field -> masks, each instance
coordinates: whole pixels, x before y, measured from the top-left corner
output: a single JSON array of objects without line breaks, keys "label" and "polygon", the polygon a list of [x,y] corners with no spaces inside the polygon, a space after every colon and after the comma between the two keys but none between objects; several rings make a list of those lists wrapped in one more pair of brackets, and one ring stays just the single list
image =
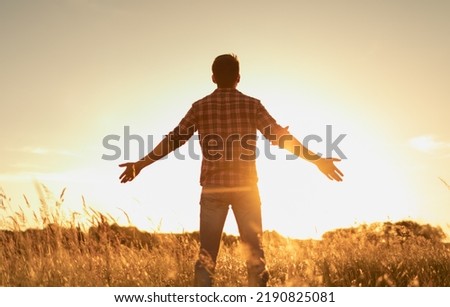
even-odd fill
[{"label": "field", "polygon": [[[193,268],[199,250],[198,233],[168,234],[142,232],[132,226],[126,227],[119,226],[106,216],[86,207],[84,212],[90,215],[90,226],[86,228],[78,225],[73,214],[71,219],[63,216],[58,210],[58,199],[52,208],[46,202],[42,202],[40,212],[33,214],[33,219],[40,227],[24,229],[22,225],[26,222],[25,209],[11,214],[5,203],[0,208],[0,251],[0,286],[191,286],[193,281]],[[412,221],[403,221],[394,223],[387,222],[336,230],[326,233],[321,240],[298,240],[283,237],[275,232],[265,232],[263,238],[270,277],[268,286],[450,286],[450,245],[443,243],[444,235],[440,229],[427,225],[421,225]],[[245,256],[238,237],[224,235],[216,271],[215,286],[246,286]]]}]

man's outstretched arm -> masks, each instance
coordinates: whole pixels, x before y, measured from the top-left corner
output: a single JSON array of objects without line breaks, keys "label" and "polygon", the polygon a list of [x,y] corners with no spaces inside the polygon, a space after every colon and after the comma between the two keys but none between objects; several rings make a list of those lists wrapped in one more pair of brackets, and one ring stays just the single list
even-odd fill
[{"label": "man's outstretched arm", "polygon": [[308,161],[316,165],[323,174],[327,176],[331,180],[342,181],[343,173],[333,164],[341,159],[333,158],[322,158],[317,154],[309,150],[299,141],[288,132],[288,127],[284,128],[277,124],[276,120],[269,114],[263,105],[259,103],[258,107],[257,122],[258,120],[257,126],[259,131],[269,140],[274,144],[289,151],[295,155]]},{"label": "man's outstretched arm", "polygon": [[176,128],[172,131],[149,153],[138,161],[120,164],[119,167],[126,167],[126,168],[119,178],[122,183],[125,183],[133,180],[140,172],[144,168],[159,160],[175,150],[189,140],[196,130],[195,122],[196,122],[193,108],[191,108],[184,117]]},{"label": "man's outstretched arm", "polygon": [[155,162],[164,157],[176,149],[175,142],[171,141],[169,136],[166,136],[151,152],[144,157],[138,161],[125,163],[118,165],[121,167],[126,167],[126,168],[119,178],[123,184],[127,182],[131,181],[139,174],[142,169],[150,165]]},{"label": "man's outstretched arm", "polygon": [[343,173],[335,166],[334,162],[342,161],[337,158],[324,158],[306,148],[302,143],[289,133],[287,131],[288,126],[284,130],[284,134],[277,136],[278,140],[278,146],[285,149],[289,151],[295,155],[312,163],[316,165],[323,174],[327,176],[331,180],[342,181]]}]

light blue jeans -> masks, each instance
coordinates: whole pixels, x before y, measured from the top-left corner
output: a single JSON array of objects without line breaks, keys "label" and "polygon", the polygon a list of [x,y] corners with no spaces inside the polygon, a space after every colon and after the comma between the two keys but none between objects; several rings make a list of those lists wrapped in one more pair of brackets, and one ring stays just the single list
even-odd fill
[{"label": "light blue jeans", "polygon": [[200,202],[200,251],[199,258],[195,266],[195,286],[212,286],[216,262],[221,240],[224,225],[230,205],[232,209],[237,223],[242,243],[247,250],[247,257],[246,261],[248,272],[248,286],[266,286],[268,278],[268,273],[266,269],[264,253],[262,245],[262,233],[261,204],[258,187],[254,186],[244,188],[203,187]]}]

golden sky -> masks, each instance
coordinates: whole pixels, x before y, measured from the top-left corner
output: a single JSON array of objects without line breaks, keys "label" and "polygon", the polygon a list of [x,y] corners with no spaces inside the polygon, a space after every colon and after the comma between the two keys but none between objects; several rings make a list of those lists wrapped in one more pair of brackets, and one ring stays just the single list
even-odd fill
[{"label": "golden sky", "polygon": [[[75,208],[80,204],[81,193],[95,207],[118,216],[123,208],[141,228],[174,231],[197,229],[200,161],[181,161],[171,157],[146,169],[137,181],[125,186],[118,182],[120,158],[116,161],[101,160],[102,154],[109,154],[101,142],[109,134],[124,135],[124,126],[129,126],[131,132],[142,136],[153,135],[155,141],[175,127],[193,102],[214,90],[210,67],[215,56],[231,52],[237,54],[241,63],[241,80],[238,89],[247,94],[259,98],[281,125],[289,125],[291,131],[300,139],[309,134],[324,135],[326,125],[333,125],[333,134],[347,134],[340,147],[348,158],[338,165],[346,175],[343,183],[329,182],[307,162],[282,160],[284,153],[273,148],[281,158],[271,162],[262,157],[258,162],[265,228],[300,237],[316,236],[335,227],[345,227],[357,223],[409,218],[440,225],[450,233],[450,192],[439,177],[450,183],[450,73],[450,0],[325,1],[143,1],[93,0],[23,1],[0,1],[0,128],[0,185],[16,204],[22,204],[21,193],[32,195],[32,179],[43,182],[58,194],[63,187],[67,187],[66,205]],[[138,159],[137,143],[132,143],[132,159]],[[226,230],[233,231],[234,220],[230,217]],[[313,144],[312,149],[323,152],[322,144]]]}]

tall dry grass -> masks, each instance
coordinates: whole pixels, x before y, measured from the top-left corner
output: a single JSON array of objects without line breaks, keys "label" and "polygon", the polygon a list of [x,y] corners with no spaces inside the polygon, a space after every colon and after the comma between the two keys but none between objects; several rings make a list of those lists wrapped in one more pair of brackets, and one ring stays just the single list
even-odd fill
[{"label": "tall dry grass", "polygon": [[[119,227],[111,218],[92,209],[85,204],[81,213],[63,212],[64,190],[54,202],[48,200],[48,191],[42,188],[40,211],[28,214],[32,206],[24,199],[25,205],[13,213],[7,196],[0,190],[0,243],[0,286],[192,286],[194,264],[199,250],[198,233],[168,234],[142,232],[133,227]],[[450,247],[442,242],[443,232],[436,228],[407,221],[398,223],[381,223],[337,230],[325,234],[322,240],[297,240],[283,237],[275,232],[265,232],[263,238],[270,275],[269,286],[450,286]],[[244,256],[239,240],[232,236],[224,236],[217,264],[215,284],[219,286],[243,286],[247,283]],[[25,227],[28,223],[36,226],[32,229]],[[89,222],[82,225],[81,220]]]}]

